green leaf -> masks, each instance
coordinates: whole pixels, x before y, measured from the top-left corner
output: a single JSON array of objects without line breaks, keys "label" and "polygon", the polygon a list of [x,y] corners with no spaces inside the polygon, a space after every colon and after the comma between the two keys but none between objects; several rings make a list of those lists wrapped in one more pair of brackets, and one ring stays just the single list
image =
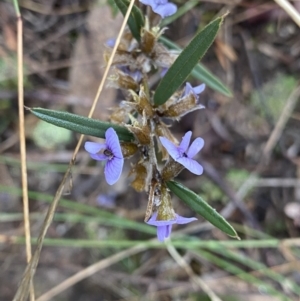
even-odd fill
[{"label": "green leaf", "polygon": [[238,235],[232,226],[214,209],[198,195],[183,185],[177,182],[173,181],[169,181],[167,184],[168,188],[174,193],[183,201],[193,210],[204,218],[219,229],[228,235],[235,238],[239,239]]},{"label": "green leaf", "polygon": [[204,55],[214,40],[223,21],[224,16],[216,19],[209,24],[200,32],[196,35],[186,48],[182,51],[161,81],[158,86],[155,92],[154,97],[154,101],[155,105],[161,105],[165,103],[172,95],[184,82],[193,69]]},{"label": "green leaf", "polygon": [[[140,35],[141,29],[144,25],[144,17],[140,10],[137,6],[134,5],[130,14],[128,21],[128,25],[133,36],[137,41],[140,41]],[[114,0],[117,6],[123,15],[124,16],[126,15],[130,2],[131,1],[125,0]]]},{"label": "green leaf", "polygon": [[107,129],[111,127],[114,128],[117,133],[120,140],[123,141],[130,141],[134,140],[133,134],[128,131],[127,128],[114,124],[94,119],[89,118],[66,112],[52,110],[40,108],[30,108],[31,113],[43,120],[54,125],[86,135],[89,135],[101,138],[105,138],[105,133]]},{"label": "green leaf", "polygon": [[[198,63],[194,68],[191,73],[192,76],[201,81],[214,90],[219,92],[227,96],[231,97],[232,93],[228,87],[224,84],[223,84],[219,78],[215,76],[205,67],[202,64]],[[162,36],[159,39],[164,45],[171,49],[173,49],[181,51],[182,49],[177,45],[168,39]]]}]

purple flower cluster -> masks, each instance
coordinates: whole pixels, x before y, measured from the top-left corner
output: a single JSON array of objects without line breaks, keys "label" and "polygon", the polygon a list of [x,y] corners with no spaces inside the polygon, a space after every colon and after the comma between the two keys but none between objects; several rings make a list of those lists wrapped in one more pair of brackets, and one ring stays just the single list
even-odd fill
[{"label": "purple flower cluster", "polygon": [[141,3],[151,6],[152,10],[163,18],[170,16],[176,13],[177,9],[177,7],[175,4],[167,2],[169,1],[167,0],[140,0]]},{"label": "purple flower cluster", "polygon": [[[106,161],[104,172],[106,180],[109,185],[113,185],[119,180],[122,170],[124,162],[124,159],[119,139],[117,134],[113,128],[108,128],[104,135],[106,139],[105,143],[86,142],[84,148],[94,160],[102,161]],[[183,137],[179,147],[165,137],[159,137],[160,142],[174,160],[182,165],[191,172],[197,175],[201,175],[203,172],[203,167],[198,162],[193,159],[204,146],[204,140],[199,137],[194,140],[190,146],[192,132],[188,131]],[[198,219],[194,217],[186,218],[176,214],[174,219],[166,220],[157,220],[158,216],[158,212],[154,212],[149,220],[147,224],[157,227],[157,239],[162,242],[170,236],[173,224],[186,224]],[[192,87],[190,83],[186,83],[185,89],[182,95],[182,98],[192,94],[198,101],[198,96],[205,88],[205,84],[194,87]],[[101,194],[98,199],[101,205],[107,206],[107,198]],[[137,80],[139,80],[139,74],[134,74]],[[127,73],[129,72],[129,69],[122,69]],[[111,206],[109,199],[108,201],[109,206]]]}]

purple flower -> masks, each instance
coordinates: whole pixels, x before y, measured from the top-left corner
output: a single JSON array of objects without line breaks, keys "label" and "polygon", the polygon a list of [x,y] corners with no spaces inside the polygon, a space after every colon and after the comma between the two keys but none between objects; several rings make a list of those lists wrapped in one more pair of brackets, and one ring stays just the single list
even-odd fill
[{"label": "purple flower", "polygon": [[157,237],[159,241],[163,242],[165,238],[171,237],[170,236],[173,224],[186,224],[196,220],[198,219],[194,217],[190,218],[187,218],[180,216],[177,214],[175,214],[175,219],[171,220],[161,220],[157,221],[157,212],[154,212],[152,216],[147,223],[147,224],[152,225],[157,227]]},{"label": "purple flower", "polygon": [[120,177],[122,171],[124,160],[118,136],[113,128],[110,128],[105,132],[106,142],[104,143],[86,142],[84,146],[86,151],[88,152],[93,159],[101,161],[106,161],[105,169],[104,172],[106,180],[109,185],[112,185],[116,183]]},{"label": "purple flower", "polygon": [[201,175],[203,172],[203,167],[196,161],[192,159],[202,148],[204,144],[204,140],[201,138],[196,138],[193,142],[189,148],[189,145],[192,134],[191,130],[184,135],[179,146],[174,145],[171,141],[164,137],[159,137],[162,144],[166,149],[171,157],[177,162],[181,164],[191,172],[197,175]]},{"label": "purple flower", "polygon": [[193,88],[191,84],[188,82],[187,81],[184,92],[182,97],[184,97],[190,94],[191,92],[194,95],[197,100],[198,100],[199,96],[198,95],[203,92],[206,86],[205,84],[202,84]]},{"label": "purple flower", "polygon": [[146,5],[150,5],[153,11],[158,14],[163,18],[175,14],[177,10],[177,6],[176,5],[172,3],[168,3],[168,0],[140,0],[140,2]]}]

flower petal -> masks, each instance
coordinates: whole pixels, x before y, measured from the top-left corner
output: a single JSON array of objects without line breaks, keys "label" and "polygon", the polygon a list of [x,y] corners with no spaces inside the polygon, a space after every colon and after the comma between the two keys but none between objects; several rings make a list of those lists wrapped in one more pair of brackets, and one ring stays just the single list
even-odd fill
[{"label": "flower petal", "polygon": [[159,137],[160,141],[165,148],[167,150],[169,154],[175,161],[182,156],[182,154],[179,150],[177,146],[175,145],[170,141],[167,138],[163,137]]},{"label": "flower petal", "polygon": [[147,223],[146,221],[147,224],[159,227],[160,226],[164,226],[171,225],[176,223],[176,219],[170,220],[161,220],[157,221],[157,219],[156,221],[158,213],[157,211],[153,213],[151,217],[148,221]]},{"label": "flower petal", "polygon": [[198,86],[192,88],[195,94],[197,94],[197,95],[203,92],[206,86],[205,84],[202,84]]},{"label": "flower petal", "polygon": [[190,143],[191,135],[192,137],[192,132],[190,131],[188,131],[184,136],[182,139],[182,140],[179,146],[179,150],[183,153],[187,153],[186,152]]},{"label": "flower petal", "polygon": [[183,217],[177,214],[176,215],[177,224],[186,224],[196,220],[198,219],[194,217],[189,218]]},{"label": "flower petal", "polygon": [[179,162],[181,164],[187,169],[191,172],[197,175],[201,175],[203,172],[203,167],[196,161],[192,159],[185,157],[181,157],[183,158],[180,158],[176,161]]},{"label": "flower petal", "polygon": [[156,8],[152,7],[153,11],[158,14],[163,18],[170,16],[176,13],[177,9],[177,6],[175,4],[171,3],[165,3],[167,4],[162,4],[157,6]]},{"label": "flower petal", "polygon": [[155,0],[141,0],[139,1],[145,5],[150,5],[152,8],[153,6],[156,7],[157,5]]},{"label": "flower petal", "polygon": [[84,146],[85,150],[91,154],[96,154],[101,150],[106,148],[107,147],[106,143],[99,143],[86,141]]},{"label": "flower petal", "polygon": [[120,177],[122,170],[124,161],[123,157],[122,159],[114,157],[113,159],[107,161],[104,172],[106,180],[109,185],[112,185],[116,183]]},{"label": "flower petal", "polygon": [[165,238],[169,238],[171,234],[172,229],[172,225],[168,225],[167,228],[166,234]]},{"label": "flower petal", "polygon": [[184,92],[182,96],[183,97],[187,96],[189,93],[193,91],[193,89],[192,85],[188,82],[186,82],[185,88]]},{"label": "flower petal", "polygon": [[168,231],[167,227],[169,226],[158,226],[157,229],[157,237],[160,242],[163,242],[166,237]]},{"label": "flower petal", "polygon": [[114,129],[113,128],[109,128],[105,133],[107,147],[108,147],[116,158],[123,159],[123,155],[122,153],[120,144],[119,139]]},{"label": "flower petal", "polygon": [[90,154],[90,157],[95,160],[100,161],[108,160],[108,157],[103,154]]},{"label": "flower petal", "polygon": [[200,138],[196,138],[191,145],[187,153],[186,154],[189,158],[193,158],[203,147],[204,145],[204,141],[203,139],[199,137]]}]

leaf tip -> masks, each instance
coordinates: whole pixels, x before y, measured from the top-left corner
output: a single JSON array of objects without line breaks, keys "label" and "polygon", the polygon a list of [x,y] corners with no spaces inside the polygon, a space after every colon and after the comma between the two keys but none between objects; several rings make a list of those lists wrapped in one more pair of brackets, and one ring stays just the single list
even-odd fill
[{"label": "leaf tip", "polygon": [[226,17],[228,17],[226,16],[230,14],[230,12],[228,9],[221,17],[223,19]]},{"label": "leaf tip", "polygon": [[235,234],[236,235],[228,235],[231,237],[236,239],[240,241],[241,239],[235,231],[234,230]]}]

